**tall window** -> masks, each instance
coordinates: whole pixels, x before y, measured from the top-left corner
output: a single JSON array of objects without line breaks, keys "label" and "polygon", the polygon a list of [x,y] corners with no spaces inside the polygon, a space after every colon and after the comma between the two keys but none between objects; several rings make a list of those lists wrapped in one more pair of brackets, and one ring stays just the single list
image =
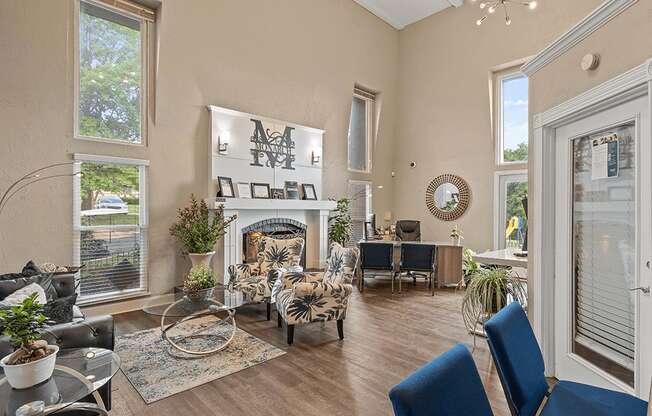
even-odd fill
[{"label": "tall window", "polygon": [[85,303],[101,300],[111,299],[145,292],[147,288],[147,241],[146,168],[149,162],[140,160],[80,155],[74,155],[77,161],[76,168],[80,175],[75,177],[74,202],[74,221],[75,263],[84,266],[81,273],[80,300]]},{"label": "tall window", "polygon": [[374,110],[375,94],[357,87],[354,90],[352,102],[348,135],[348,169],[351,171],[369,173],[371,171],[373,125],[373,114]]},{"label": "tall window", "polygon": [[[153,12],[139,7],[122,1],[122,9],[103,5],[103,1],[80,0],[78,19],[76,105],[75,136],[79,138],[102,140],[134,144],[143,144],[146,130],[146,91],[148,22],[153,21]],[[138,9],[131,13],[127,10]]]},{"label": "tall window", "polygon": [[363,181],[358,181],[350,180],[348,186],[348,196],[351,201],[350,207],[350,211],[352,226],[351,238],[349,242],[350,245],[355,245],[364,238],[364,230],[365,222],[370,219],[372,212],[372,203],[371,182]]},{"label": "tall window", "polygon": [[500,171],[496,173],[495,184],[495,193],[496,205],[494,238],[496,249],[510,248],[521,249],[526,235],[527,227],[527,217],[525,209],[524,199],[528,197],[528,180],[527,171]]},{"label": "tall window", "polygon": [[528,159],[528,78],[520,73],[511,73],[507,75],[496,76],[496,124],[497,150],[496,159],[498,164],[525,163]]}]

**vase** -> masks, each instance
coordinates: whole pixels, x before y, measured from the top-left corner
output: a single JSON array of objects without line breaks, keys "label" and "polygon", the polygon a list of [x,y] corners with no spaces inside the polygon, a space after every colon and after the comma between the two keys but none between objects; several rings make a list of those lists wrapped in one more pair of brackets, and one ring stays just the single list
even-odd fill
[{"label": "vase", "polygon": [[9,359],[15,352],[4,357],[0,362],[0,364],[10,385],[15,389],[23,389],[32,387],[45,381],[51,377],[55,367],[56,359],[59,347],[55,345],[48,345],[47,349],[55,351],[45,357],[38,360],[22,364],[10,365],[6,364]]},{"label": "vase", "polygon": [[456,246],[460,246],[461,238],[459,237],[452,237],[453,245]]},{"label": "vase", "polygon": [[205,253],[187,253],[191,261],[192,267],[199,266],[197,265],[202,265],[206,266],[210,268],[211,266],[211,260],[216,251]]}]

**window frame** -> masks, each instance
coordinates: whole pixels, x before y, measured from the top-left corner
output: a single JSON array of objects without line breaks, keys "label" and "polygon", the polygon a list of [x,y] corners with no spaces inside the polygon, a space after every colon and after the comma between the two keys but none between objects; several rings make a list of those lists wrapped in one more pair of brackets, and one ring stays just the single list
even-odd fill
[{"label": "window frame", "polygon": [[[149,119],[148,115],[149,101],[149,77],[152,60],[150,58],[152,23],[137,15],[108,5],[104,3],[92,0],[74,0],[74,52],[74,98],[73,121],[73,138],[79,140],[139,147],[147,147],[148,141]],[[80,74],[80,33],[81,1],[97,7],[101,7],[114,13],[120,14],[126,17],[140,21],[141,55],[140,107],[140,129],[141,139],[140,143],[133,143],[123,139],[113,139],[83,135],[79,132]]]},{"label": "window frame", "polygon": [[[350,134],[348,134],[347,135],[347,171],[355,173],[362,173],[367,174],[372,173],[372,157],[373,153],[372,149],[374,125],[374,115],[375,99],[354,92],[351,101],[351,109],[353,105],[353,97],[361,99],[365,102],[365,108],[366,136],[365,140],[366,148],[365,156],[366,160],[366,169],[363,170],[351,168],[351,161],[349,147]],[[351,111],[349,111],[349,116],[348,131],[350,133],[351,119]]]},{"label": "window frame", "polygon": [[[513,79],[522,78],[526,78],[528,85],[528,118],[529,116],[529,88],[530,84],[527,75],[520,71],[520,67],[515,67],[498,73],[494,75],[494,90],[493,94],[495,103],[494,116],[495,123],[494,123],[495,151],[495,160],[496,166],[503,167],[516,167],[528,164],[528,160],[520,161],[504,161],[503,119],[503,82]],[[529,140],[529,132],[528,134],[528,142]]]},{"label": "window frame", "polygon": [[[525,182],[529,182],[528,169],[519,169],[517,170],[506,170],[496,171],[494,174],[494,210],[493,233],[493,240],[494,250],[498,250],[505,249],[506,242],[504,235],[504,218],[506,214],[506,199],[502,200],[503,194],[502,179],[508,177],[521,178],[525,176]],[[516,180],[510,181],[506,179],[505,185],[514,182],[524,182],[521,180]]]},{"label": "window frame", "polygon": [[[373,212],[373,185],[372,181],[364,180],[356,180],[350,179],[347,183],[347,197],[352,198],[350,191],[352,185],[363,185],[366,187],[365,204],[365,216],[362,220],[363,224],[363,236],[364,234],[364,223],[369,221],[370,217]],[[351,215],[351,221],[354,222],[354,221],[359,222],[361,218]],[[359,242],[355,241],[356,242],[351,241],[350,244],[356,244]]]},{"label": "window frame", "polygon": [[[137,289],[118,292],[113,292],[91,297],[79,297],[77,304],[81,306],[86,306],[149,295],[149,280],[148,267],[149,257],[148,253],[149,239],[148,192],[147,188],[149,160],[93,155],[76,153],[72,156],[74,160],[73,171],[73,265],[81,266],[81,232],[87,230],[105,231],[109,230],[137,230],[144,235],[140,252],[142,272],[140,277],[142,285]],[[117,164],[135,166],[139,167],[139,225],[87,226],[81,226],[81,165],[84,163],[107,164]]]}]

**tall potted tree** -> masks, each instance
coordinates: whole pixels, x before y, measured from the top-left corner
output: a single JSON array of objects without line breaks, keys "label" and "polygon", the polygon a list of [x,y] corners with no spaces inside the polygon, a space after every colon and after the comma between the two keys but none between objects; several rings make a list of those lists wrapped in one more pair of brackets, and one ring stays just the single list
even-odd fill
[{"label": "tall potted tree", "polygon": [[336,208],[333,216],[329,220],[330,224],[329,229],[329,240],[332,242],[336,242],[343,246],[347,244],[351,237],[351,219],[349,211],[349,207],[351,200],[347,198],[340,198],[337,202]]},{"label": "tall potted tree", "polygon": [[55,368],[56,356],[60,347],[53,345],[48,345],[46,341],[42,340],[38,330],[46,326],[46,317],[42,314],[43,310],[42,306],[37,300],[37,294],[35,293],[25,299],[21,304],[5,310],[0,310],[0,327],[4,327],[3,334],[9,337],[16,350],[0,360],[0,365],[3,369],[9,383],[13,388],[20,389],[28,388],[38,384],[50,378]]},{"label": "tall potted tree", "polygon": [[223,206],[221,206],[211,215],[205,201],[199,201],[191,194],[190,206],[178,209],[177,221],[170,228],[170,234],[178,239],[183,247],[184,253],[187,253],[191,261],[193,267],[199,265],[210,266],[211,258],[215,254],[214,247],[217,241],[224,236],[229,225],[236,219],[235,215],[227,219],[224,218]]}]

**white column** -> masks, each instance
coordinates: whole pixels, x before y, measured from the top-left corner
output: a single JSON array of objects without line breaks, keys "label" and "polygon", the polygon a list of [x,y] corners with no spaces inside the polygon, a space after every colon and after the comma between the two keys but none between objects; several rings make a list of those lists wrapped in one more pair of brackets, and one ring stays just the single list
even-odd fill
[{"label": "white column", "polygon": [[[224,244],[224,250],[223,257],[224,261],[223,268],[224,283],[228,282],[228,267],[233,264],[241,263],[241,250],[239,250],[240,231],[239,220],[239,216],[235,221],[231,222],[223,238]],[[225,210],[224,213],[225,219],[239,214],[238,210]]]},{"label": "white column", "polygon": [[325,268],[328,254],[329,243],[328,240],[328,221],[330,210],[320,210],[319,213],[320,218],[319,225],[319,263],[321,268]]}]

